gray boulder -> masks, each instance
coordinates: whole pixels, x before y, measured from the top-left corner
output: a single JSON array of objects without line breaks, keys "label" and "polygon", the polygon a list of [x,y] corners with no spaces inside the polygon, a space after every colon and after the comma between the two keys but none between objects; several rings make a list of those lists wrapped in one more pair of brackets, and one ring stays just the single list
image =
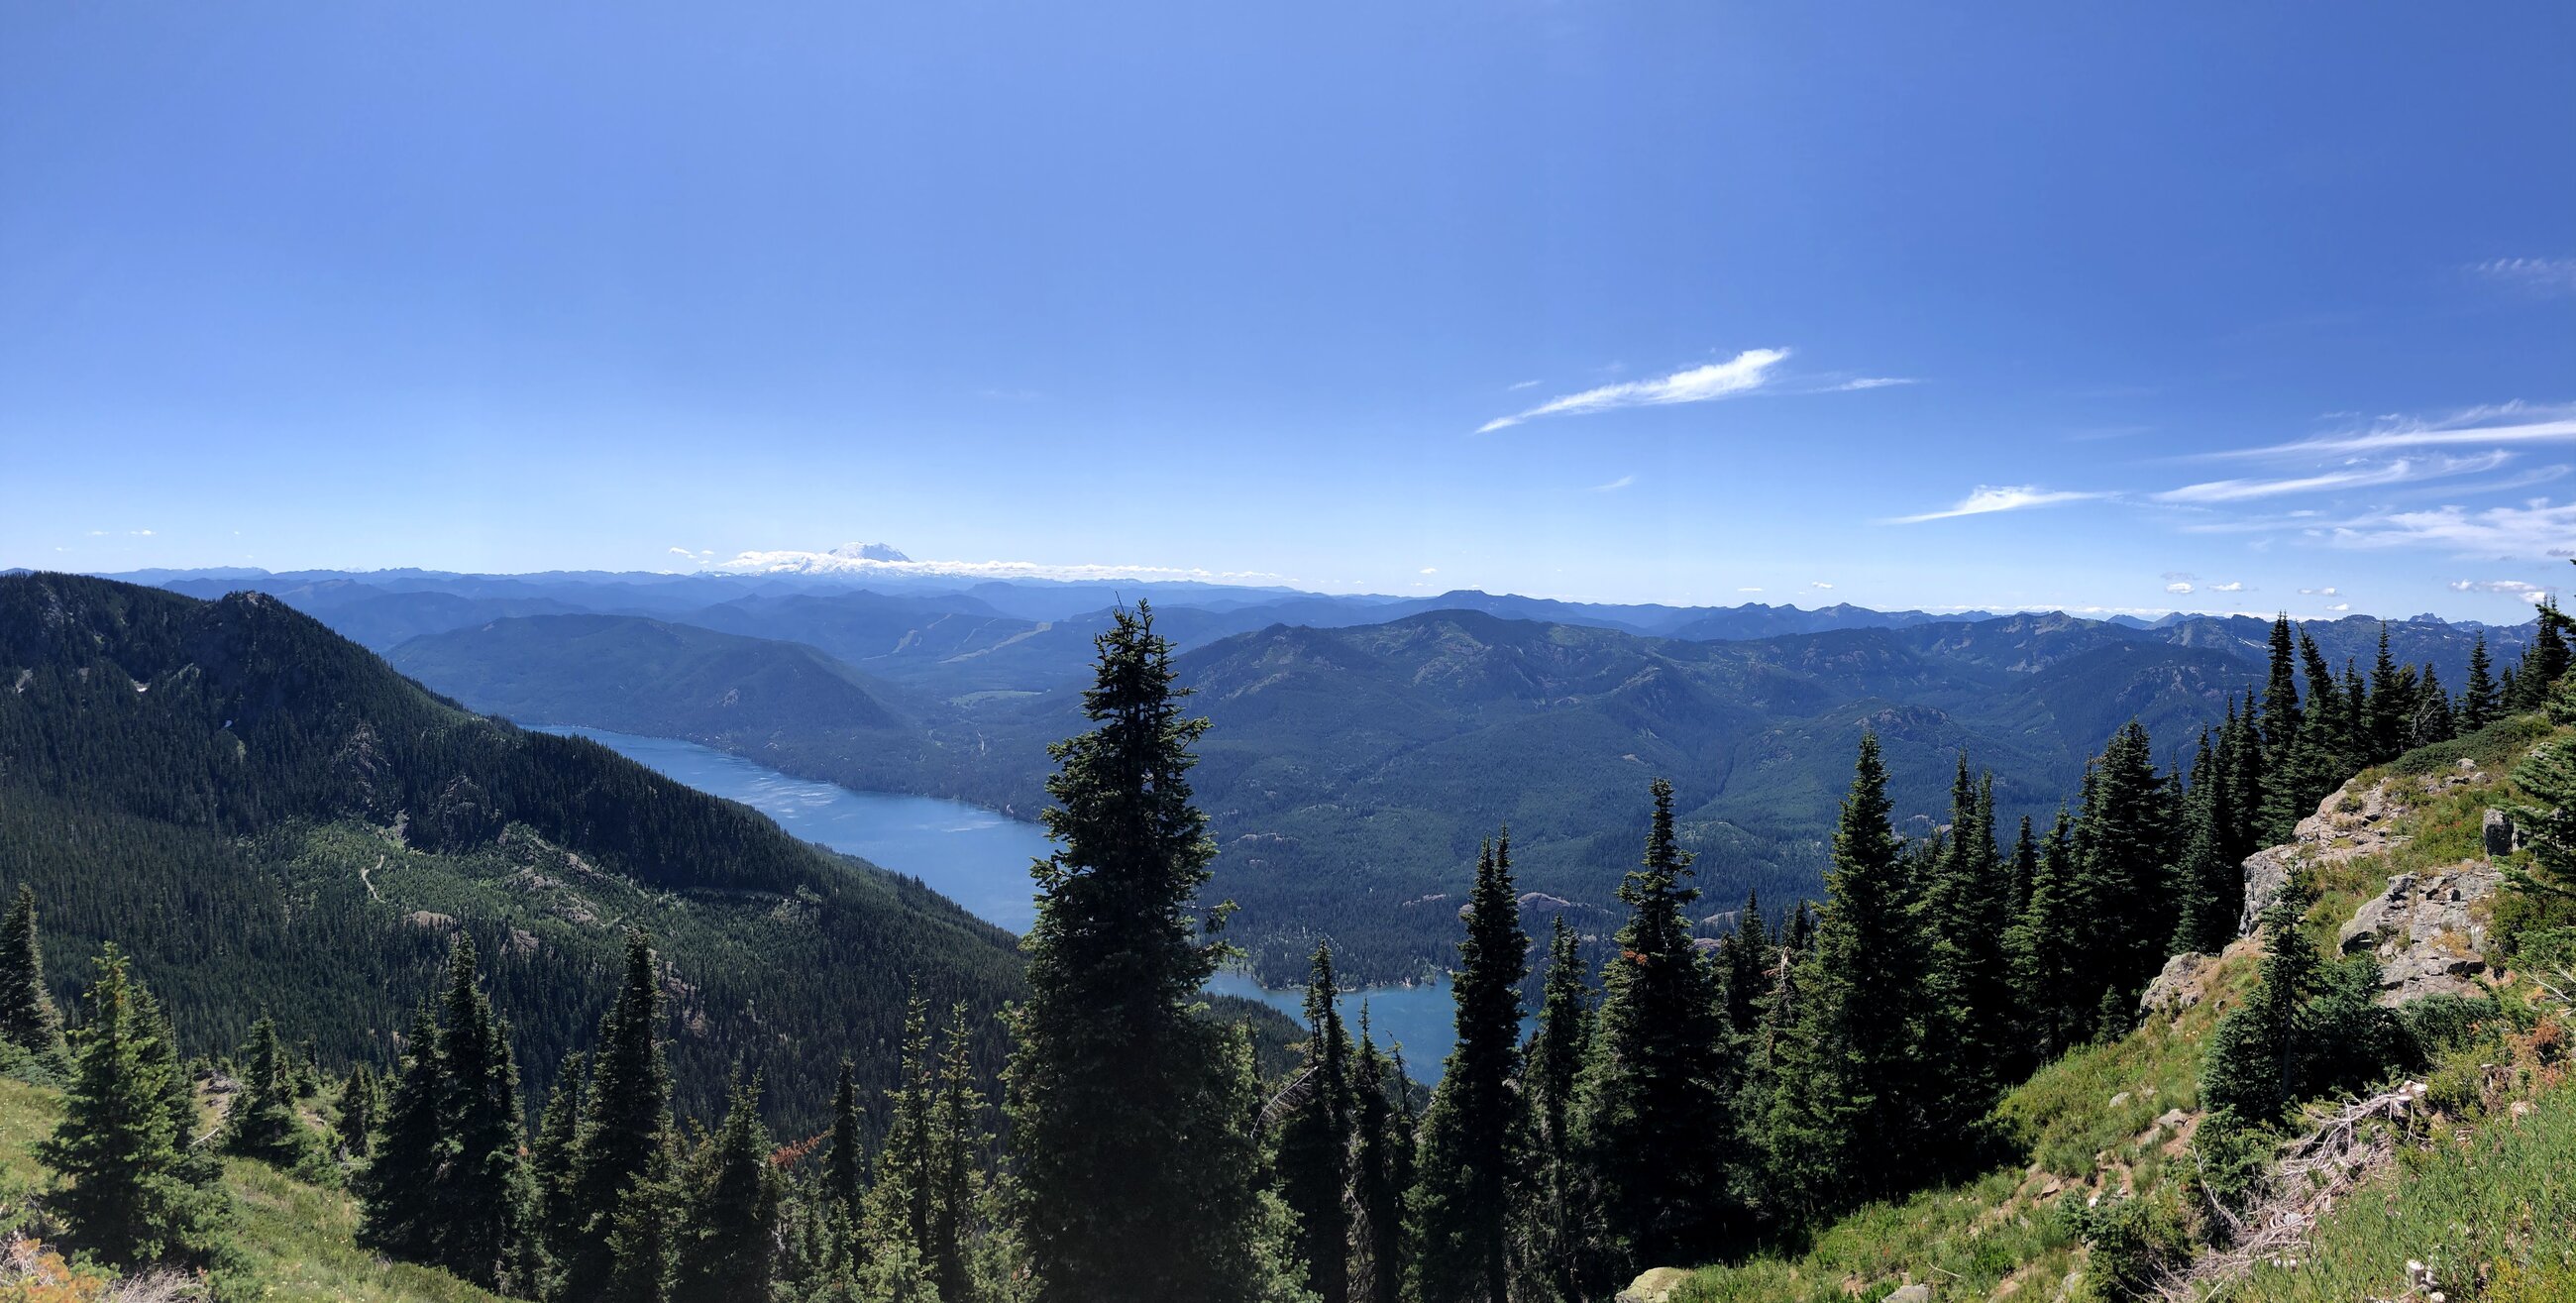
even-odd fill
[{"label": "gray boulder", "polygon": [[2373,952],[2382,964],[2380,1003],[2395,1006],[2431,995],[2473,995],[2482,991],[2477,979],[2485,970],[2490,904],[2503,876],[2490,862],[2470,860],[2432,872],[2394,875],[2382,895],[2364,904],[2340,930],[2337,939],[2345,953]]},{"label": "gray boulder", "polygon": [[2504,857],[2513,853],[2519,844],[2518,830],[2508,815],[2502,809],[2490,808],[2485,811],[2483,830],[2484,852],[2490,859]]},{"label": "gray boulder", "polygon": [[2216,962],[2216,955],[2188,952],[2172,956],[2141,997],[2139,1010],[2141,1018],[2160,1012],[2177,1013],[2198,1003],[2203,994],[2199,979],[2208,966]]}]

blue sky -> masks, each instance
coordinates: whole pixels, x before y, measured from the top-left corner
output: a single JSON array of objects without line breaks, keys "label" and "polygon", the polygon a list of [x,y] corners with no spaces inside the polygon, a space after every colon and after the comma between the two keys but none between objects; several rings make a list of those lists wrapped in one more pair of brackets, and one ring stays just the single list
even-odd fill
[{"label": "blue sky", "polygon": [[2563,5],[2071,6],[1493,4],[956,5],[10,5],[0,28],[0,564],[101,570],[170,565],[677,568],[741,553],[883,539],[917,558],[1193,568],[1338,590],[1496,589],[1607,600],[2353,611],[2514,619],[2528,588],[2576,581],[2576,10]]}]

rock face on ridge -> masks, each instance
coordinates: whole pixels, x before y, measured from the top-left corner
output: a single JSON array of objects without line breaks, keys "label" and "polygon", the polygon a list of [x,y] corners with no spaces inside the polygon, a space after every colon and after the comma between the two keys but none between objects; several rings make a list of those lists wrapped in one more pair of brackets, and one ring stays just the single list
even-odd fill
[{"label": "rock face on ridge", "polygon": [[2426,873],[2401,873],[2390,878],[2384,894],[2364,904],[2339,932],[2338,943],[2345,953],[2374,950],[2382,963],[2380,1003],[2394,1006],[2432,995],[2476,995],[2484,990],[2478,979],[2487,969],[2485,953],[2490,900],[2503,878],[2491,861],[2471,860]]},{"label": "rock face on ridge", "polygon": [[[2362,787],[2356,778],[2325,798],[2314,813],[2298,822],[2290,842],[2256,851],[2243,864],[2245,894],[2238,935],[2251,935],[2261,913],[2287,883],[2296,866],[2337,864],[2393,849],[2409,839],[2389,830],[2394,820],[2412,811],[2397,786],[2401,780],[2385,780]],[[2454,770],[2423,781],[2434,791],[2465,786],[2485,777],[2472,760],[2462,758]]]}]

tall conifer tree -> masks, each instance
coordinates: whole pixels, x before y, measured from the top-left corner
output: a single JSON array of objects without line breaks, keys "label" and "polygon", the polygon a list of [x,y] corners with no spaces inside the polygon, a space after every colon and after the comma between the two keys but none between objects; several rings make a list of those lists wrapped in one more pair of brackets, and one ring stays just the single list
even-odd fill
[{"label": "tall conifer tree", "polygon": [[[2124,1022],[2136,999],[2161,966],[2175,930],[2175,903],[2170,878],[2173,824],[2170,785],[2155,769],[2150,741],[2144,728],[2134,719],[2115,734],[2099,760],[2076,833],[2075,918],[2079,925],[2077,998],[2092,997],[2099,1009]],[[2127,1028],[2097,1019],[2096,1033],[2115,1034]]]},{"label": "tall conifer tree", "polygon": [[296,1114],[291,1068],[273,1020],[264,1011],[252,1026],[242,1059],[241,1086],[228,1113],[221,1141],[226,1151],[292,1167],[307,1152],[308,1134]]},{"label": "tall conifer tree", "polygon": [[1300,1223],[1294,1253],[1306,1266],[1306,1286],[1323,1303],[1345,1303],[1349,1297],[1349,1218],[1345,1202],[1350,1185],[1350,1149],[1353,1105],[1349,1040],[1334,1003],[1338,992],[1329,944],[1320,944],[1313,954],[1305,1005],[1308,1033],[1305,1068],[1295,1088],[1302,1097],[1280,1122],[1276,1161],[1282,1196]]},{"label": "tall conifer tree", "polygon": [[[129,976],[124,956],[111,944],[98,959],[81,1026],[74,1036],[72,1073],[61,1122],[36,1148],[37,1158],[57,1172],[64,1184],[49,1202],[69,1226],[73,1243],[122,1268],[205,1264],[220,1249],[224,1207],[214,1168],[189,1161],[195,1107],[159,1010]],[[187,1098],[185,1114],[171,1105],[174,1098]]]},{"label": "tall conifer tree", "polygon": [[435,1172],[445,1159],[441,1110],[445,1084],[437,1024],[429,1004],[416,1009],[386,1108],[383,1133],[359,1186],[362,1202],[360,1242],[396,1258],[428,1262],[436,1247],[437,1211],[432,1203]]},{"label": "tall conifer tree", "polygon": [[1959,1144],[1960,1156],[2000,1090],[2029,1067],[2015,1029],[2019,1021],[2006,939],[2013,915],[2012,884],[1992,837],[1993,803],[1991,775],[1972,780],[1964,751],[1954,780],[1950,834],[1939,850],[1921,912],[1928,944],[1925,997],[1927,1063],[1936,1087],[1926,1101],[1934,1134]]},{"label": "tall conifer tree", "polygon": [[0,1043],[49,1063],[58,1062],[61,1054],[61,1022],[45,984],[36,902],[31,887],[21,883],[5,923],[0,925]]},{"label": "tall conifer tree", "polygon": [[[1594,1021],[1578,940],[1561,913],[1553,917],[1537,1027],[1524,1051],[1521,1099],[1525,1109],[1523,1147],[1528,1159],[1514,1197],[1516,1207],[1515,1276],[1526,1282],[1540,1282],[1557,1297],[1579,1297],[1580,1261],[1586,1254],[1586,1195],[1573,1127],[1580,1074],[1593,1039]],[[1749,903],[1734,940],[1761,929],[1759,915]]]},{"label": "tall conifer tree", "polygon": [[379,1122],[383,1102],[378,1082],[371,1069],[362,1062],[353,1066],[343,1085],[337,1113],[335,1135],[340,1153],[349,1161],[364,1162],[372,1155],[375,1130]]},{"label": "tall conifer tree", "polygon": [[1058,849],[1033,867],[1040,896],[1038,919],[1024,940],[1031,993],[1013,1018],[1017,1041],[1008,1080],[1021,1229],[1033,1266],[1039,1303],[1082,1303],[1111,1296],[1148,1303],[1267,1298],[1281,1287],[1264,1266],[1280,1255],[1250,1110],[1235,1107],[1248,1070],[1231,1034],[1190,1012],[1224,952],[1195,908],[1215,850],[1189,791],[1190,748],[1207,721],[1183,717],[1167,642],[1152,631],[1150,610],[1142,602],[1099,637],[1096,681],[1082,699],[1092,730],[1054,745],[1046,825]]},{"label": "tall conifer tree", "polygon": [[[601,1022],[588,1085],[583,1093],[583,1115],[572,1183],[572,1219],[580,1228],[560,1265],[559,1290],[567,1300],[599,1297],[609,1289],[620,1235],[643,1251],[667,1257],[671,1246],[663,1233],[668,1207],[644,1209],[621,1223],[621,1205],[632,1197],[672,1198],[673,1165],[665,1152],[669,1126],[669,1072],[660,1033],[662,998],[649,939],[639,931],[628,935],[622,988]],[[625,1275],[621,1288],[638,1289],[668,1270],[641,1263]]]},{"label": "tall conifer tree", "polygon": [[1526,974],[1527,937],[1519,918],[1506,836],[1482,849],[1468,905],[1467,932],[1453,986],[1457,1039],[1424,1117],[1411,1205],[1415,1231],[1413,1278],[1419,1303],[1502,1303],[1508,1288],[1508,1193],[1521,1157],[1514,1152],[1515,1123],[1511,1083],[1519,1072],[1520,983]]},{"label": "tall conifer tree", "polygon": [[523,1283],[533,1179],[526,1165],[518,1076],[504,1026],[480,986],[473,943],[460,933],[451,953],[440,1036],[441,1089],[439,1111],[444,1161],[434,1175],[438,1220],[436,1260],[460,1277],[486,1289],[511,1288]]},{"label": "tall conifer tree", "polygon": [[823,1175],[823,1188],[827,1197],[851,1216],[857,1215],[865,1188],[865,1161],[855,1068],[850,1059],[842,1059],[832,1102],[832,1124]]},{"label": "tall conifer tree", "polygon": [[1800,971],[1799,1013],[1793,1033],[1782,1043],[1769,1127],[1778,1196],[1786,1206],[1813,1215],[1894,1191],[1921,1148],[1920,936],[1907,907],[1902,845],[1891,828],[1887,778],[1875,736],[1863,735],[1851,790],[1842,805],[1827,881],[1828,891],[1808,957]]},{"label": "tall conifer tree", "polygon": [[747,1086],[738,1081],[730,1091],[726,1115],[715,1134],[700,1145],[683,1178],[682,1215],[673,1254],[672,1299],[695,1303],[770,1303],[773,1265],[772,1244],[778,1225],[783,1193],[779,1177],[769,1162],[772,1140],[759,1115],[760,1084],[756,1078]]},{"label": "tall conifer tree", "polygon": [[2499,713],[2499,697],[2485,634],[2480,632],[2473,643],[2468,664],[2468,674],[2457,707],[2457,726],[2461,733],[2474,732],[2494,721]]},{"label": "tall conifer tree", "polygon": [[1368,1013],[1364,1003],[1354,1078],[1355,1110],[1354,1203],[1358,1218],[1354,1278],[1365,1284],[1355,1295],[1367,1303],[1402,1303],[1407,1265],[1404,1195],[1411,1178],[1409,1118],[1396,1105],[1401,1071],[1376,1045],[1369,1031]]},{"label": "tall conifer tree", "polygon": [[1728,1217],[1740,1194],[1729,1182],[1741,1122],[1732,1112],[1733,1063],[1712,969],[1694,946],[1687,908],[1700,894],[1690,884],[1692,855],[1679,846],[1674,827],[1671,785],[1660,778],[1652,784],[1653,817],[1639,866],[1626,875],[1619,893],[1630,914],[1615,940],[1618,952],[1606,963],[1594,1047],[1579,1084],[1574,1132],[1621,1269],[1706,1250],[1732,1229]]}]

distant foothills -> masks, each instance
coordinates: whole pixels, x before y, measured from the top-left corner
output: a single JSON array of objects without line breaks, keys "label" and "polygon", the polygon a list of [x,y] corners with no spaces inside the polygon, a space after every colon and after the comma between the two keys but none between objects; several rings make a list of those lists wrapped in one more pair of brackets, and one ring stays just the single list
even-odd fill
[{"label": "distant foothills", "polygon": [[[1612,605],[1460,591],[1429,597],[1337,595],[1200,580],[1062,577],[920,563],[876,543],[822,553],[748,554],[735,572],[472,575],[424,571],[146,570],[112,577],[203,598],[258,591],[298,608],[465,707],[528,724],[568,724],[697,741],[787,772],[856,788],[959,798],[1029,819],[1043,806],[1048,743],[1076,731],[1095,646],[1117,607],[1149,601],[1195,710],[1215,720],[1193,780],[1221,848],[1211,895],[1242,905],[1233,934],[1271,982],[1302,980],[1315,937],[1331,936],[1346,978],[1405,981],[1446,966],[1480,839],[1509,825],[1525,914],[1566,913],[1605,932],[1644,829],[1637,793],[1657,775],[1671,779],[1681,843],[1699,853],[1711,936],[1750,893],[1778,905],[1820,895],[1830,829],[1860,734],[1874,732],[1888,759],[1897,828],[1923,835],[1945,820],[1958,753],[1993,774],[1999,815],[2048,819],[2113,733],[2134,718],[2148,730],[2159,765],[2174,769],[2262,683],[2272,620],[2245,616],[1886,611],[1857,607]],[[2410,681],[2457,691],[2477,658],[2501,670],[2518,662],[2538,626],[2349,616],[2299,625],[2332,673],[2367,678],[2383,657]]]}]

